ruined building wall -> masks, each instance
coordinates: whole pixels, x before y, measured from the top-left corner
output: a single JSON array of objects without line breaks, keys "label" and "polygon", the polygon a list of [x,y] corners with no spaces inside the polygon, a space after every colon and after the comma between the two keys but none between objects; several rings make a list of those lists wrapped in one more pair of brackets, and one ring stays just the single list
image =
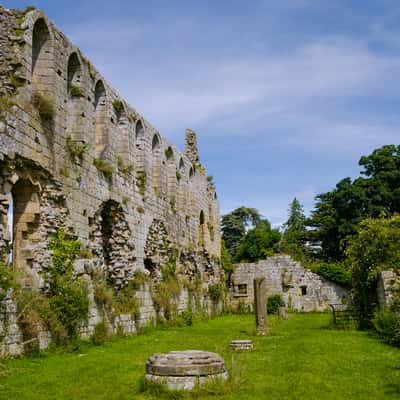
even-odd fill
[{"label": "ruined building wall", "polygon": [[[79,238],[92,255],[91,260],[78,260],[77,265],[84,265],[82,276],[95,267],[110,273],[116,286],[125,286],[132,278],[135,271],[153,272],[158,277],[172,249],[177,253],[177,272],[192,279],[200,278],[204,285],[221,282],[219,207],[215,185],[207,181],[205,168],[201,165],[195,133],[187,129],[187,142],[184,155],[116,92],[73,44],[38,10],[17,11],[0,8],[0,253],[6,259],[10,228],[14,233],[14,267],[24,272],[27,281],[39,288],[43,286],[43,273],[52,261],[48,246],[52,234],[60,227]],[[142,313],[148,321],[154,314],[148,288],[144,285],[141,291]],[[7,214],[12,200],[14,205],[14,226],[9,228]]]},{"label": "ruined building wall", "polygon": [[283,298],[287,307],[300,311],[323,311],[329,308],[329,304],[342,304],[348,302],[350,294],[349,291],[332,282],[326,280],[320,276],[302,267],[300,263],[292,260],[290,256],[274,256],[256,263],[240,264],[239,263],[232,277],[232,287],[230,295],[232,305],[237,308],[239,304],[252,307],[254,301],[253,282],[256,277],[266,277],[267,293],[268,297],[279,293]]}]

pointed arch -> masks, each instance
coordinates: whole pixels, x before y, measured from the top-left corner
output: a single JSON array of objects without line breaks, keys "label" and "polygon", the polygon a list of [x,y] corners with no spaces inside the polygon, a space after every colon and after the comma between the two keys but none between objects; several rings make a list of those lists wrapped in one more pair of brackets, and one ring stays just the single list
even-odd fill
[{"label": "pointed arch", "polygon": [[203,210],[200,211],[199,220],[199,245],[200,247],[204,247],[205,243],[205,215]]},{"label": "pointed arch", "polygon": [[72,140],[79,141],[84,141],[82,134],[83,128],[82,126],[83,122],[82,115],[84,108],[84,102],[83,100],[84,94],[82,86],[82,67],[81,62],[77,53],[73,52],[68,59],[67,74],[67,128]]},{"label": "pointed arch", "polygon": [[161,197],[162,191],[162,167],[161,146],[161,142],[160,138],[158,134],[154,134],[152,140],[152,146],[151,144],[152,152],[152,182],[154,191],[157,196]]},{"label": "pointed arch", "polygon": [[54,88],[54,58],[53,47],[49,29],[47,24],[44,18],[39,18],[35,23],[33,27],[32,38],[32,62],[31,67],[32,83],[34,90],[51,92]]},{"label": "pointed arch", "polygon": [[95,111],[95,131],[96,153],[96,157],[101,157],[103,156],[108,145],[107,124],[107,100],[106,91],[103,83],[100,79],[96,84],[95,89],[94,105]]}]

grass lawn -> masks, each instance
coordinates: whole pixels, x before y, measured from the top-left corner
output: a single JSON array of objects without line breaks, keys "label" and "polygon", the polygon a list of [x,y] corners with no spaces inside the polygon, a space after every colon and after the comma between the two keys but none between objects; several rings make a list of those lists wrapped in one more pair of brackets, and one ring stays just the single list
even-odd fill
[{"label": "grass lawn", "polygon": [[285,321],[272,320],[271,336],[263,338],[254,338],[256,349],[250,353],[232,354],[228,348],[230,340],[236,338],[247,338],[252,335],[254,325],[253,316],[225,316],[190,327],[151,331],[143,335],[120,339],[101,346],[85,346],[80,353],[66,354],[51,354],[36,358],[4,361],[0,366],[0,399],[37,400],[88,399],[151,399],[152,394],[140,392],[140,381],[143,376],[146,359],[154,352],[167,352],[171,350],[196,349],[214,351],[223,355],[234,378],[231,388],[225,395],[203,395],[200,399],[314,399],[318,400],[335,399],[400,399],[400,350],[386,345],[362,332],[330,330],[326,328],[329,322],[329,315],[319,314],[298,314]]}]

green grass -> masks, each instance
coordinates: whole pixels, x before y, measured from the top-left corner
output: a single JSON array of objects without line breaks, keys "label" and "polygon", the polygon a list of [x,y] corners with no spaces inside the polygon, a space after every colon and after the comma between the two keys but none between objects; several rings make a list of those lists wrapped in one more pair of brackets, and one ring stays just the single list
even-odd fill
[{"label": "green grass", "polygon": [[[330,316],[322,314],[297,315],[281,322],[272,321],[271,335],[265,338],[252,337],[254,324],[252,316],[226,316],[190,327],[150,331],[143,335],[120,339],[102,346],[84,346],[80,353],[64,354],[51,354],[37,358],[4,361],[0,369],[0,399],[33,399],[37,400],[52,399],[139,399],[151,399],[151,393],[140,393],[140,386],[146,360],[152,353],[186,349],[200,349],[218,352],[223,355],[234,378],[233,384],[228,386],[225,394],[212,396],[202,395],[197,399],[314,399],[318,400],[335,399],[400,399],[400,350],[386,345],[362,332],[344,330],[340,331],[327,329]],[[231,338],[253,338],[256,347],[253,352],[233,354],[227,349]],[[162,400],[165,395],[159,394],[155,398]]]}]

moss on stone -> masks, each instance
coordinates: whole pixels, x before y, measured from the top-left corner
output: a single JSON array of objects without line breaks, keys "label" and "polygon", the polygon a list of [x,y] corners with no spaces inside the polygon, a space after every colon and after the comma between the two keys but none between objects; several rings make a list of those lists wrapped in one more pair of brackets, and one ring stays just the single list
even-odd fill
[{"label": "moss on stone", "polygon": [[42,120],[49,121],[53,119],[55,114],[55,110],[52,99],[46,95],[43,94],[37,91],[35,91],[32,96],[32,102],[33,106],[37,109]]},{"label": "moss on stone", "polygon": [[108,178],[109,178],[114,174],[115,170],[113,166],[107,161],[99,158],[95,158],[93,161],[94,166]]}]

